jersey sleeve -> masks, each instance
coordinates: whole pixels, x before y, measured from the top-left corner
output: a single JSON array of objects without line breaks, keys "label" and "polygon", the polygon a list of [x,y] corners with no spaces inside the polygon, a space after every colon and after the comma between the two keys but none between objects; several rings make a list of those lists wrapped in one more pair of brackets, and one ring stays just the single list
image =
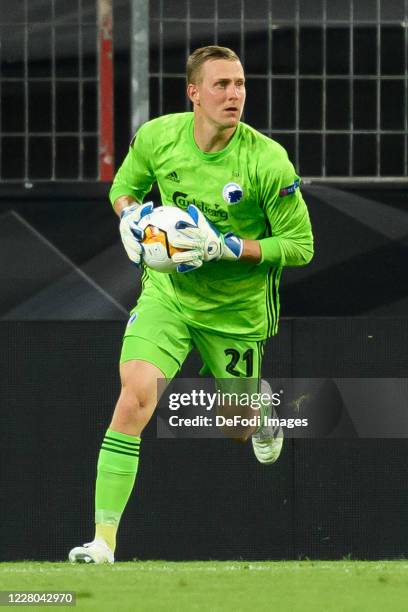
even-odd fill
[{"label": "jersey sleeve", "polygon": [[127,154],[122,164],[116,173],[109,195],[110,200],[113,205],[117,198],[125,195],[135,198],[138,202],[142,202],[144,197],[150,190],[155,179],[154,171],[152,166],[153,148],[146,124],[138,130],[138,131],[131,143]]},{"label": "jersey sleeve", "polygon": [[290,266],[300,266],[309,263],[313,256],[313,235],[308,211],[300,190],[300,180],[284,149],[280,161],[279,172],[273,173],[265,168],[261,180],[261,199],[265,214],[270,226],[270,236],[260,240],[260,245],[262,257],[261,261],[277,267]]}]

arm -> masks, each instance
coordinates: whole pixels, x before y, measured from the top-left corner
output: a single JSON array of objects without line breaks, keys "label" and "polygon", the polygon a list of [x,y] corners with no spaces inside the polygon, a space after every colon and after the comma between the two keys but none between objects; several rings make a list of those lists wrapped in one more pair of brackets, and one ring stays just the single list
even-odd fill
[{"label": "arm", "polygon": [[144,124],[138,131],[131,143],[127,154],[122,164],[115,175],[110,191],[109,196],[115,212],[119,217],[124,208],[137,204],[141,205],[145,196],[150,190],[155,179],[155,171],[152,162],[153,149],[149,133],[148,125]]},{"label": "arm", "polygon": [[[141,218],[153,212],[153,202],[142,204],[143,199],[155,180],[155,172],[153,167],[154,151],[149,133],[148,126],[144,125],[140,129],[131,144],[127,155],[116,175],[110,191],[110,197],[114,211],[120,218],[120,234],[125,249],[130,259],[138,267],[143,259],[144,247],[142,243],[144,239],[144,232],[139,225]],[[198,228],[191,227],[184,229],[188,235],[181,241],[179,235],[172,242],[173,246],[182,248],[184,252],[174,255],[180,265],[176,268],[180,272],[188,272],[202,265],[202,261],[196,255],[197,243],[197,236]]]},{"label": "arm", "polygon": [[270,236],[259,240],[262,257],[261,261],[277,267],[307,265],[313,257],[313,236],[308,211],[299,188],[300,180],[296,174],[292,165],[285,154],[281,162],[281,172],[274,182],[266,174],[261,181],[261,199],[270,228]]},{"label": "arm", "polygon": [[114,201],[113,205],[113,209],[119,218],[120,217],[123,210],[133,205],[134,204],[141,204],[132,197],[130,196],[120,196]]},{"label": "arm", "polygon": [[258,240],[242,239],[230,233],[222,235],[209,223],[201,212],[194,206],[189,206],[188,211],[202,231],[203,241],[203,261],[226,259],[232,261],[245,261],[259,264],[264,262],[276,267],[305,265],[313,258],[313,239],[310,222],[306,206],[300,193],[292,198],[292,202],[281,206],[285,211],[280,210],[268,219],[273,227],[273,236]]},{"label": "arm", "polygon": [[152,211],[153,203],[142,204],[144,197],[150,190],[155,178],[153,169],[149,159],[152,149],[149,143],[146,127],[142,126],[130,145],[128,153],[116,174],[109,195],[114,211],[120,218],[120,223],[119,227],[122,241],[125,249],[131,261],[136,265],[140,265],[143,249],[140,242],[143,237],[138,230],[137,224],[142,216]]},{"label": "arm", "polygon": [[282,146],[276,152],[277,157],[274,166],[279,168],[279,173],[271,174],[269,156],[265,156],[266,162],[259,172],[259,198],[265,214],[268,228],[266,233],[267,237],[257,240],[242,239],[230,232],[223,235],[211,224],[196,206],[190,205],[187,210],[202,233],[203,261],[219,260],[246,261],[256,264],[263,263],[276,267],[306,265],[313,257],[313,237],[307,208],[299,189],[300,181]]},{"label": "arm", "polygon": [[243,248],[242,253],[240,259],[242,261],[252,262],[256,264],[261,262],[262,258],[261,246],[259,240],[249,240],[245,239],[243,242]]},{"label": "arm", "polygon": [[272,236],[263,239],[259,241],[262,259],[260,260],[275,266],[281,267],[286,266],[300,266],[308,264],[313,257],[314,251],[312,230],[307,208],[300,193],[297,201],[290,202],[287,207],[284,215],[277,214],[271,224],[272,228]]}]

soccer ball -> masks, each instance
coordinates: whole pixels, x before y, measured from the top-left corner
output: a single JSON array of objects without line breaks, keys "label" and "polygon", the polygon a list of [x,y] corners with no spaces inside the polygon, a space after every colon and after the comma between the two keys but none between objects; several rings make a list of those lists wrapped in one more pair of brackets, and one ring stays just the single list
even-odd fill
[{"label": "soccer ball", "polygon": [[195,225],[190,215],[177,207],[171,206],[163,206],[153,210],[150,214],[146,215],[139,221],[138,226],[145,232],[145,237],[142,243],[144,248],[143,261],[148,267],[160,272],[168,273],[176,270],[177,264],[170,258],[174,253],[181,252],[187,249],[177,248],[172,245],[171,241],[178,237],[183,238],[175,228],[175,224],[179,221],[184,221],[190,225]]}]

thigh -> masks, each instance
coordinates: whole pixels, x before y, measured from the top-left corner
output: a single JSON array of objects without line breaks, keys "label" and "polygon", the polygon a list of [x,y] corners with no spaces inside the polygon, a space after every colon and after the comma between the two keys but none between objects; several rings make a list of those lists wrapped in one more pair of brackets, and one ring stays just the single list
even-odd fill
[{"label": "thigh", "polygon": [[[232,338],[204,332],[195,329],[192,333],[193,340],[201,355],[207,370],[216,378],[216,387],[219,394],[216,407],[217,415],[223,416],[228,419],[238,416],[251,419],[258,414],[259,390],[259,381],[261,374],[261,365],[263,353],[264,342],[249,340],[245,338]],[[222,429],[230,437],[242,439],[247,439],[247,428],[236,424]],[[249,433],[254,430],[252,424]]]},{"label": "thigh", "polygon": [[165,378],[169,380],[173,378],[181,367],[192,347],[192,342],[189,330],[179,313],[169,305],[151,296],[142,296],[131,314],[124,335],[120,360],[121,366],[127,362],[135,360],[147,362],[153,365],[161,371]]},{"label": "thigh", "polygon": [[253,378],[258,379],[261,375],[261,366],[264,349],[264,341],[259,341],[249,340],[245,338],[235,338],[227,337],[211,333],[202,330],[194,329],[190,331],[195,345],[199,351],[206,367],[216,379],[244,379]]}]

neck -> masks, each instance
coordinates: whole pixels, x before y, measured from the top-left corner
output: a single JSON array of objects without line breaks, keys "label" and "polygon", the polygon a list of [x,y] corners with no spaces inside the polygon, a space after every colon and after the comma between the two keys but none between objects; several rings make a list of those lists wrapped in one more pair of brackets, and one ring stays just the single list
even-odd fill
[{"label": "neck", "polygon": [[235,132],[237,126],[223,128],[210,123],[195,113],[194,120],[194,138],[197,145],[201,151],[209,153],[210,152],[216,152],[225,148]]}]

